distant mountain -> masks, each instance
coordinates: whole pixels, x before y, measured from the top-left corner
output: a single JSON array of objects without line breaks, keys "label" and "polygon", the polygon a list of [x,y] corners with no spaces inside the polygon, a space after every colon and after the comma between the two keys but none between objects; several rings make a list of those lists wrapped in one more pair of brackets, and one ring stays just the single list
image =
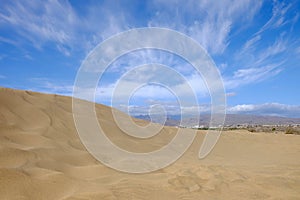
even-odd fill
[{"label": "distant mountain", "polygon": [[[226,116],[225,125],[233,125],[231,126],[244,124],[253,125],[283,125],[296,124],[300,124],[300,118],[290,118],[274,116],[267,116],[239,114],[227,114]],[[210,115],[208,114],[203,114],[205,115],[201,115],[199,121],[194,117],[188,117],[183,119],[181,125],[184,126],[208,126],[210,121]],[[180,116],[176,115],[168,115],[167,118],[165,125],[172,126],[179,126],[180,124]],[[139,115],[133,117],[137,118],[146,120],[151,121],[151,118],[147,115]],[[160,123],[162,122],[157,122]]]}]

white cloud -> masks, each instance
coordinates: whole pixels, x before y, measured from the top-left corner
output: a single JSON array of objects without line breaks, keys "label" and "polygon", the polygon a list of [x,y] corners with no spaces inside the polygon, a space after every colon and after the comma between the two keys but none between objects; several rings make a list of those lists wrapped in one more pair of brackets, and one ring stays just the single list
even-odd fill
[{"label": "white cloud", "polygon": [[[292,117],[300,117],[300,105],[289,105],[277,103],[266,103],[262,104],[243,104],[227,107],[227,114],[244,114],[261,115],[269,116]],[[154,102],[164,107],[168,114],[169,115],[181,115],[189,117],[196,116],[194,115],[199,115],[200,110],[200,114],[206,114],[210,113],[210,104],[200,104],[197,106],[184,106],[178,107],[180,106],[167,102]],[[126,113],[128,108],[131,115],[144,115],[148,113],[150,106],[142,106],[134,105],[128,106],[124,105],[120,105],[118,108]]]},{"label": "white cloud", "polygon": [[277,103],[266,103],[264,104],[244,104],[233,106],[228,108],[228,113],[239,114],[249,114],[268,115],[273,116],[292,117],[300,117],[300,106],[298,105],[289,105]]},{"label": "white cloud", "polygon": [[[232,106],[227,108],[227,114],[244,114],[261,115],[269,116],[292,117],[300,117],[300,105],[290,105],[275,103],[265,103],[263,104],[243,104]],[[168,115],[181,115],[191,117],[199,114],[198,110],[200,111],[200,115],[210,113],[210,104],[201,104],[197,106],[186,106],[178,107],[178,106],[161,102],[158,102],[159,105],[163,106],[166,111],[167,111]],[[144,115],[148,113],[150,106],[142,106],[132,105],[128,107],[125,105],[123,105],[118,108],[126,113],[128,108],[131,115]]]},{"label": "white cloud", "polygon": [[[160,102],[156,102],[153,104],[148,105],[144,106],[130,105],[131,106],[123,105],[119,105],[119,107],[118,108],[124,112],[130,113],[130,114],[134,116],[141,115],[145,115],[150,112],[149,111],[153,105],[160,105],[166,111],[167,115],[180,115],[188,117],[195,116],[197,116],[202,113],[206,113],[210,111],[210,106],[205,104],[201,104],[197,106],[181,106],[177,104],[174,104],[174,102],[166,102],[162,101]],[[157,112],[160,113],[162,112]]]}]

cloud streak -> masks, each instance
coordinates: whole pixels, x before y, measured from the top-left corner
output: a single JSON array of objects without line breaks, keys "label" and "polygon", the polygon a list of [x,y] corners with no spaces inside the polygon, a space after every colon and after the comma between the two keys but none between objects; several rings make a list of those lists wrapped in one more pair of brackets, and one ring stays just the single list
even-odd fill
[{"label": "cloud streak", "polygon": [[151,26],[160,26],[175,29],[188,35],[195,39],[211,54],[222,54],[230,43],[229,37],[233,28],[234,28],[237,22],[242,23],[251,21],[253,17],[260,8],[262,3],[258,1],[253,2],[248,0],[228,1],[226,0],[216,3],[212,1],[188,1],[178,6],[180,2],[176,1],[170,4],[160,0],[154,1],[153,9],[157,10],[153,18],[149,20],[148,25]]}]

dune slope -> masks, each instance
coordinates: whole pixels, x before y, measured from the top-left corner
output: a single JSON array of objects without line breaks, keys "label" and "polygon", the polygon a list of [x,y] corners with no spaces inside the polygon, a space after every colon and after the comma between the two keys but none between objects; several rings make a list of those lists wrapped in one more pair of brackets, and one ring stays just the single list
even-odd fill
[{"label": "dune slope", "polygon": [[[82,144],[75,129],[72,112],[72,99],[68,97],[31,92],[0,88],[0,199],[121,199],[279,199],[300,199],[300,136],[295,135],[256,133],[255,134],[244,131],[227,132],[222,135],[216,146],[209,156],[202,160],[197,157],[205,132],[199,132],[193,144],[179,160],[167,168],[149,174],[129,174],[116,171],[105,166],[91,156]],[[176,133],[176,128],[166,127],[158,135],[147,140],[137,140],[123,133],[114,122],[110,108],[97,104],[96,109],[99,121],[108,132],[108,137],[117,145],[128,150],[138,152],[148,152],[159,148],[169,142]],[[135,121],[143,126],[148,123],[140,120]]]}]

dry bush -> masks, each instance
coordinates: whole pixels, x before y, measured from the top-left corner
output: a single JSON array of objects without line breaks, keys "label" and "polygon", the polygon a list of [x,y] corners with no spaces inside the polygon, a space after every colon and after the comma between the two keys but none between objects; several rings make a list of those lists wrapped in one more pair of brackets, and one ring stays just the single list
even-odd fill
[{"label": "dry bush", "polygon": [[287,127],[286,131],[284,132],[287,134],[291,134],[300,135],[300,127]]}]

